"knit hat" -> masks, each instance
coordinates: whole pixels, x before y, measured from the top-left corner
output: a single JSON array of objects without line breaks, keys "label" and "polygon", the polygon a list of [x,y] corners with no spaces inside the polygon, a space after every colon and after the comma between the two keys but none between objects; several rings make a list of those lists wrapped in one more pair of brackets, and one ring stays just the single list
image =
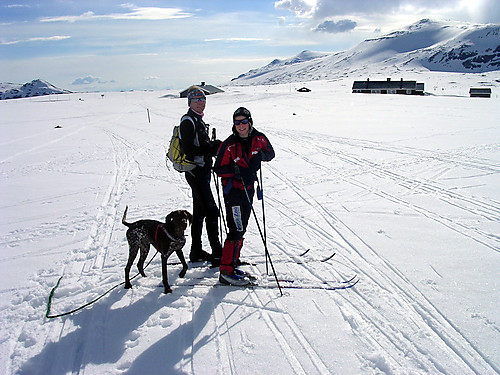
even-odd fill
[{"label": "knit hat", "polygon": [[199,97],[200,98],[206,98],[205,94],[202,89],[197,86],[193,86],[191,87],[190,87],[187,95],[188,101],[188,105],[190,105],[191,99]]},{"label": "knit hat", "polygon": [[[252,131],[253,127],[253,119],[252,119],[250,111],[244,107],[239,107],[233,114],[233,124],[236,117],[242,116],[248,119],[249,123],[249,135]],[[234,124],[232,130],[234,134],[238,134],[235,127]]]}]

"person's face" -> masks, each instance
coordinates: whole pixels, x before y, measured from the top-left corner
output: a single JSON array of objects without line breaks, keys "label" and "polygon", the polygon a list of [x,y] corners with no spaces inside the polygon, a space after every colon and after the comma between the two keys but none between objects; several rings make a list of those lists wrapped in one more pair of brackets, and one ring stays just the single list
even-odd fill
[{"label": "person's face", "polygon": [[250,129],[250,125],[247,118],[243,116],[238,116],[234,119],[234,123],[236,130],[241,138],[247,138],[249,134]]},{"label": "person's face", "polygon": [[206,97],[200,95],[192,98],[190,101],[189,107],[198,113],[202,113],[204,110],[206,106]]}]

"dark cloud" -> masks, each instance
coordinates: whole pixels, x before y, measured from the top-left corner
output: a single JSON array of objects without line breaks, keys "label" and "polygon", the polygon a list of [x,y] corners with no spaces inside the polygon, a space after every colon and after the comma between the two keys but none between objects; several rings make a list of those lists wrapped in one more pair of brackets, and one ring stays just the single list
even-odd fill
[{"label": "dark cloud", "polygon": [[341,20],[337,22],[329,20],[325,21],[318,25],[314,31],[319,32],[336,33],[340,33],[347,32],[353,30],[357,26],[356,22],[346,19],[345,20]]},{"label": "dark cloud", "polygon": [[86,76],[88,77],[78,78],[72,82],[72,85],[88,85],[96,83],[104,83],[98,78],[97,78],[90,76]]}]

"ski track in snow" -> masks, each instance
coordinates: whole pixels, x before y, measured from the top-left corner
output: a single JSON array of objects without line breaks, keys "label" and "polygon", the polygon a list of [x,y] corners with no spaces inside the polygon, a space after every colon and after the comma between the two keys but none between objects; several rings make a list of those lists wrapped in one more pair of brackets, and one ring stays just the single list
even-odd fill
[{"label": "ski track in snow", "polygon": [[[46,303],[47,293],[60,275],[63,281],[54,298],[53,313],[69,310],[99,295],[122,280],[122,269],[127,256],[125,239],[113,236],[119,229],[123,232],[120,221],[131,180],[139,178],[155,181],[167,180],[185,202],[191,200],[183,176],[172,170],[160,173],[166,166],[155,154],[164,140],[157,139],[139,144],[108,126],[102,129],[111,143],[113,170],[96,212],[85,244],[58,268],[40,272],[32,282],[37,286],[28,291],[19,290],[10,318],[16,343],[12,349],[8,367],[22,374],[94,374],[102,371],[107,374],[143,374],[158,368],[186,374],[207,373],[229,374],[256,373],[270,365],[254,363],[260,349],[259,340],[265,340],[275,357],[278,370],[293,374],[333,374],[338,372],[323,349],[304,328],[303,318],[286,301],[307,292],[312,307],[327,320],[330,313],[336,310],[362,349],[351,361],[359,364],[361,373],[416,374],[492,374],[500,372],[493,362],[394,265],[336,214],[298,182],[302,177],[272,163],[266,166],[265,190],[286,192],[286,196],[269,193],[264,197],[275,220],[270,220],[267,241],[280,276],[302,282],[343,281],[356,274],[360,281],[354,288],[338,292],[287,290],[285,298],[278,297],[276,289],[195,288],[182,285],[182,280],[176,277],[177,266],[169,266],[169,277],[175,293],[165,296],[158,287],[161,271],[157,261],[146,271],[149,277],[135,279],[131,290],[118,289],[91,307],[73,316],[40,322],[40,313]],[[500,164],[456,153],[451,154],[360,140],[321,136],[305,132],[291,134],[271,129],[266,131],[276,148],[294,162],[304,161],[325,178],[343,181],[360,190],[359,196],[375,196],[454,231],[494,252],[499,252],[500,238],[484,227],[472,227],[447,211],[412,202],[412,194],[427,194],[453,208],[494,224],[500,222],[500,202],[447,188],[435,181],[457,166],[488,174],[500,174]],[[406,176],[402,170],[433,161],[432,177]],[[366,148],[389,155],[398,155],[387,162],[375,162],[359,155]],[[265,273],[261,254],[249,252],[243,258],[257,261],[251,266],[256,275]],[[198,273],[206,277],[216,277],[214,271],[188,270],[187,280]],[[301,148],[297,140],[307,140],[312,152],[307,155],[294,150]],[[106,116],[106,121],[119,125],[121,116]],[[151,159],[152,171],[144,169],[143,156]],[[249,228],[248,237],[259,237],[255,228]],[[314,249],[301,257],[310,242],[314,243]],[[216,358],[206,364],[198,358]],[[145,107],[141,104],[131,110],[129,114]],[[159,107],[151,113],[164,116]],[[24,322],[16,317],[16,312],[24,315]],[[364,179],[367,175],[375,182],[367,183]],[[57,224],[46,235],[57,232]],[[252,324],[240,326],[247,318]],[[135,217],[148,210],[142,207]],[[334,258],[322,261],[334,252]],[[280,229],[271,227],[281,222]],[[117,343],[107,342],[109,336]]]},{"label": "ski track in snow", "polygon": [[[287,186],[292,188],[305,204],[311,206],[314,210],[333,230],[328,233],[320,233],[319,237],[328,238],[333,236],[338,238],[330,241],[330,246],[341,246],[350,253],[351,257],[347,258],[350,268],[356,270],[363,281],[363,286],[370,282],[387,295],[387,303],[392,303],[389,311],[393,312],[400,310],[402,315],[412,313],[408,319],[408,326],[412,326],[411,321],[423,321],[440,341],[441,350],[448,353],[456,362],[462,362],[474,373],[480,373],[488,368],[495,368],[485,355],[472,345],[453,324],[446,319],[437,308],[430,303],[398,270],[382,257],[336,216],[324,209],[322,205],[289,178],[270,165],[270,169],[278,181],[285,181]],[[378,306],[373,306],[372,313],[356,317],[361,321],[353,322],[352,316],[347,319],[356,328],[366,326],[379,328],[372,333],[373,337],[367,345],[379,347],[386,352],[387,358],[393,368],[397,368],[403,357],[410,357],[412,352],[417,366],[432,372],[446,371],[451,365],[439,364],[431,357],[422,362],[421,350],[413,341],[413,335],[401,335],[400,330],[390,329],[392,321],[382,314]],[[400,184],[407,183],[407,179],[370,162],[342,153],[340,159],[375,174],[390,178]],[[447,220],[457,225],[455,221],[434,212],[428,211],[385,192],[377,190],[375,194],[404,205],[449,227]],[[450,196],[460,202],[472,203],[481,210],[487,203],[448,192],[427,182],[418,182],[441,195]],[[351,305],[355,311],[370,311],[371,301],[361,293],[357,293],[360,299],[356,303],[351,294],[345,302]],[[362,184],[350,177],[339,176],[351,183],[373,193],[373,187]],[[293,140],[286,134],[287,141],[290,145],[288,151],[296,157],[300,157],[293,149]],[[319,151],[329,155],[334,147],[317,147]],[[309,232],[317,226],[312,226],[305,221],[301,223],[294,222],[307,228]],[[322,166],[307,160],[311,164],[326,171],[331,170],[331,166]],[[281,209],[279,200],[272,199],[273,209]],[[390,358],[395,349],[401,351],[401,358]],[[300,266],[321,280],[305,263]],[[498,247],[488,245],[471,235],[470,237],[496,251]],[[310,145],[322,144],[320,139],[310,139]],[[469,212],[484,216],[484,212],[478,212],[467,209]],[[481,231],[474,231],[475,235],[482,235]],[[360,330],[363,334],[366,340],[366,330]],[[360,259],[352,258],[357,253]],[[281,136],[276,131],[273,136]],[[291,212],[288,205],[286,211]],[[379,278],[374,276],[380,272]],[[482,163],[477,167],[482,169]],[[491,216],[493,220],[499,218]],[[345,307],[341,310],[344,314]],[[325,273],[321,272],[323,278]]]}]

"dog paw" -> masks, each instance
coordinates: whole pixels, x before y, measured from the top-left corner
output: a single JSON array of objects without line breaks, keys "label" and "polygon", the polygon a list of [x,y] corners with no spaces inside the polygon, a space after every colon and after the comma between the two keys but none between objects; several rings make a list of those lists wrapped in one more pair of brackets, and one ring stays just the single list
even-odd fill
[{"label": "dog paw", "polygon": [[172,289],[169,287],[164,289],[164,294],[167,294],[172,293]]},{"label": "dog paw", "polygon": [[130,284],[125,284],[124,288],[127,289],[131,289],[132,287],[132,285]]},{"label": "dog paw", "polygon": [[186,274],[186,271],[188,270],[183,270],[179,273],[179,277],[182,278],[184,278]]}]

